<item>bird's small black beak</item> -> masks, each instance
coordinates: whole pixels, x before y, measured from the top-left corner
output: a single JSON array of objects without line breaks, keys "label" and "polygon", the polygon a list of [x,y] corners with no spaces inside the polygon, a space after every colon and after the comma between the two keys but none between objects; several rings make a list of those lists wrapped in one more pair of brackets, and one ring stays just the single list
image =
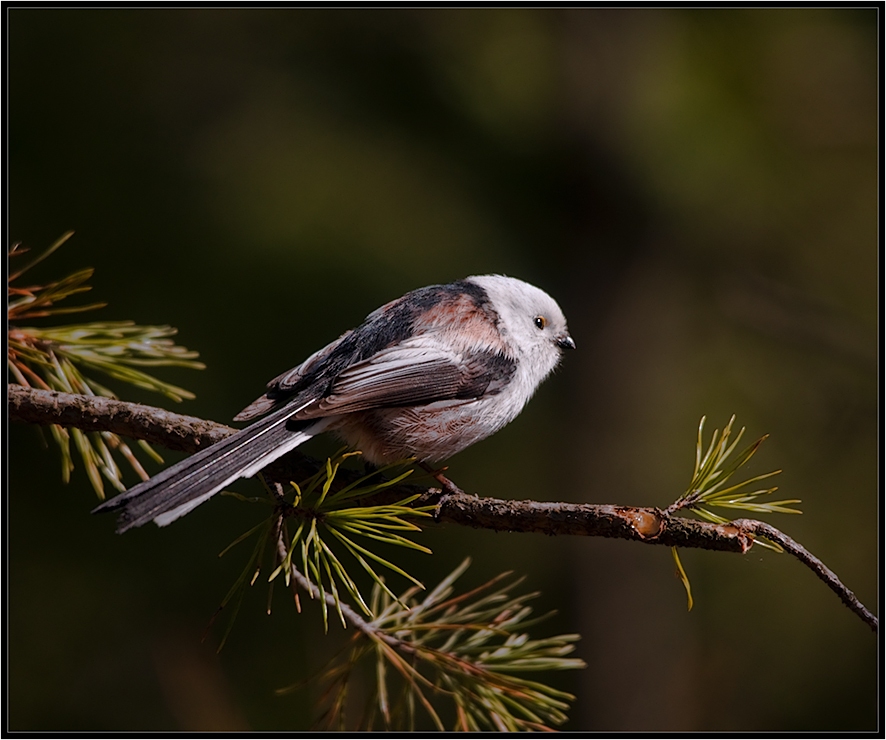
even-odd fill
[{"label": "bird's small black beak", "polygon": [[576,344],[572,338],[568,333],[564,333],[564,334],[557,336],[555,341],[558,347],[562,349],[570,349],[574,350],[576,348]]}]

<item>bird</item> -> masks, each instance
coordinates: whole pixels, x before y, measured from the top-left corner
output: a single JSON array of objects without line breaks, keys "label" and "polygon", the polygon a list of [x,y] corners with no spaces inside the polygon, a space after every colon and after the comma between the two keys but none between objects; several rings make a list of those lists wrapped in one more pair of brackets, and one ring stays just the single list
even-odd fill
[{"label": "bird", "polygon": [[93,513],[118,511],[117,533],[152,522],[164,527],[202,504],[237,479],[251,477],[284,454],[320,433],[330,432],[361,453],[369,465],[378,466],[412,457],[421,464],[439,463],[510,424],[559,363],[564,349],[576,349],[560,305],[544,291],[522,280],[493,273],[415,289],[371,312],[362,323],[268,383],[266,392],[234,417],[234,421],[256,421],[226,438],[182,460],[93,509]]}]

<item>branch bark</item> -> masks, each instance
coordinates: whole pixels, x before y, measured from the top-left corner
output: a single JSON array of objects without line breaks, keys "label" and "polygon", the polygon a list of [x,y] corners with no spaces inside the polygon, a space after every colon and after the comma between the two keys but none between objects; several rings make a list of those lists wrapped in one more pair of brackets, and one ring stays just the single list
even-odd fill
[{"label": "branch bark", "polygon": [[[474,496],[459,490],[447,491],[401,484],[361,503],[380,503],[419,494],[413,506],[436,506],[436,521],[500,531],[611,537],[657,545],[746,553],[759,535],[776,542],[814,572],[845,604],[874,630],[878,630],[878,620],[824,563],[778,529],[758,520],[742,519],[720,525],[673,516],[658,508],[505,500]],[[11,420],[35,424],[56,424],[88,431],[106,431],[187,452],[195,452],[238,431],[225,425],[148,406],[101,397],[68,394],[8,384],[8,409]],[[318,470],[320,463],[295,449],[266,468],[262,474],[271,481],[284,482],[304,479]],[[337,477],[344,485],[353,480],[358,474],[342,470]]]}]

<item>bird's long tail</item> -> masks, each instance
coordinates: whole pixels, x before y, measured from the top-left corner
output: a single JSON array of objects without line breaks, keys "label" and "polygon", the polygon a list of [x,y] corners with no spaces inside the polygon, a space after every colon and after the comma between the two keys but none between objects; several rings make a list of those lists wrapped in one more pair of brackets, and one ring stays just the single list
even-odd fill
[{"label": "bird's long tail", "polygon": [[320,432],[325,425],[324,419],[298,431],[287,429],[287,421],[304,406],[284,407],[248,427],[177,463],[94,509],[94,513],[120,510],[117,532],[121,533],[152,520],[159,526],[165,526],[206,501],[236,479],[253,475],[282,455],[298,446]]}]

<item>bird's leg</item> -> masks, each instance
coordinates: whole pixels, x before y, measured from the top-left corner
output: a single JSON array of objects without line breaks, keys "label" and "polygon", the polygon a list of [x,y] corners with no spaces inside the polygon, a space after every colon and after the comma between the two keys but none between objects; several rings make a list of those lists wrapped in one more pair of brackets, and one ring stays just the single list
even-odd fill
[{"label": "bird's leg", "polygon": [[439,481],[442,487],[442,494],[439,498],[433,515],[434,521],[439,521],[446,501],[452,495],[460,494],[464,495],[464,491],[443,474],[448,468],[444,466],[443,468],[435,469],[422,461],[419,465]]},{"label": "bird's leg", "polygon": [[437,480],[442,484],[444,494],[463,494],[466,493],[453,482],[443,474],[448,469],[448,465],[441,468],[435,469],[426,463],[422,462],[418,464]]}]

